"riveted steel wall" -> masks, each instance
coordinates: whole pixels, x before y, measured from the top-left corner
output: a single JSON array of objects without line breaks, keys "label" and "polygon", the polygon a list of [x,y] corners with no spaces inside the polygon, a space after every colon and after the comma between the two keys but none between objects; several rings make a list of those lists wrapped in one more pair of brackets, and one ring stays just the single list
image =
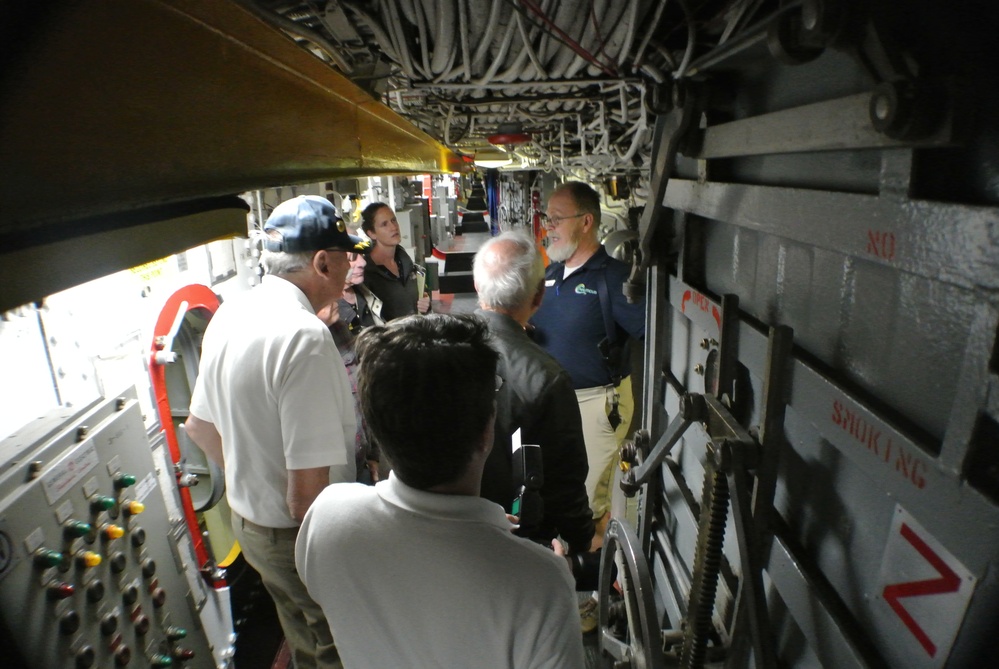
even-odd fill
[{"label": "riveted steel wall", "polygon": [[[829,50],[810,63],[790,66],[756,53],[730,60],[723,75],[705,77],[704,88],[725,86],[725,103],[701,109],[699,131],[685,141],[662,202],[672,223],[672,241],[659,232],[651,270],[646,429],[655,445],[689,394],[710,394],[726,354],[737,360],[723,403],[769,449],[777,463],[772,524],[757,516],[769,616],[766,640],[788,667],[985,667],[995,648],[994,625],[999,607],[999,414],[996,338],[999,315],[999,224],[996,133],[999,105],[991,92],[994,73],[968,59],[976,48],[963,43],[946,62],[929,60],[937,74],[961,72],[961,87],[949,78],[934,103],[933,127],[915,136],[891,136],[875,128],[873,93],[878,83],[849,51]],[[694,422],[665,461],[641,511],[659,618],[666,633],[665,652],[678,654],[681,622],[690,612],[698,539],[698,517],[708,453],[720,450],[708,423]],[[721,572],[708,657],[731,667],[753,666],[748,611],[738,611],[746,595],[745,560],[731,516],[725,529]],[[786,411],[773,446],[760,435],[770,383],[777,383]],[[781,363],[784,377],[773,375],[768,337],[778,325],[793,330],[793,347]],[[912,33],[944,40],[948,33],[907,26]],[[937,44],[921,44],[913,58],[939,53]],[[762,465],[750,468],[762,488]]]}]

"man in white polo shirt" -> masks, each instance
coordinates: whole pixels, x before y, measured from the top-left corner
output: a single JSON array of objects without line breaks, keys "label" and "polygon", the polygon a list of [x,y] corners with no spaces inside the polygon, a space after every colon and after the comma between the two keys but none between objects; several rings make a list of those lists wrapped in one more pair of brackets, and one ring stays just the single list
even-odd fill
[{"label": "man in white polo shirt", "polygon": [[[297,568],[311,595],[320,603],[330,624],[345,666],[351,669],[529,668],[576,669],[585,666],[574,586],[566,561],[549,549],[514,535],[502,507],[478,496],[483,468],[493,444],[498,353],[490,347],[487,324],[473,316],[430,315],[397,319],[386,326],[366,328],[357,339],[360,402],[367,428],[393,467],[388,479],[372,487],[359,484],[333,484],[319,495],[302,524],[297,547]],[[429,397],[448,402],[446,415],[427,409]]]},{"label": "man in white polo shirt", "polygon": [[265,223],[265,248],[262,258],[267,273],[261,285],[224,303],[213,317],[204,335],[199,372],[185,429],[197,445],[225,471],[227,499],[232,511],[232,527],[247,562],[258,571],[274,602],[296,669],[341,667],[329,628],[318,605],[311,599],[295,571],[294,548],[300,522],[319,492],[333,481],[354,481],[355,420],[351,390],[345,369],[327,326],[316,315],[319,310],[336,306],[349,267],[347,253],[367,252],[368,243],[348,234],[334,206],[323,197],[300,196],[279,204]]}]

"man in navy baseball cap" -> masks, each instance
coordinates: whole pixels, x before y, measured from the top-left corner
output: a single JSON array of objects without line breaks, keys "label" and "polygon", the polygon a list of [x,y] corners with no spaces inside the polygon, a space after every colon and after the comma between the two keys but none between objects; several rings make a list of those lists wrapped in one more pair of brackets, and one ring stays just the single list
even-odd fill
[{"label": "man in navy baseball cap", "polygon": [[261,261],[266,273],[259,286],[228,299],[213,316],[203,338],[199,372],[186,425],[188,435],[225,473],[227,497],[232,514],[232,528],[247,562],[256,570],[274,600],[295,667],[342,668],[323,610],[310,597],[294,568],[294,550],[298,527],[316,496],[332,482],[354,482],[356,421],[350,383],[328,327],[317,315],[337,306],[352,259],[369,251],[370,243],[348,233],[335,205],[321,196],[299,196],[277,205],[264,226],[265,241]]},{"label": "man in navy baseball cap", "polygon": [[325,249],[367,254],[373,245],[368,241],[349,234],[339,211],[327,198],[305,194],[283,202],[274,209],[264,225],[264,231],[268,234],[264,248],[269,251],[291,253],[314,251]]}]

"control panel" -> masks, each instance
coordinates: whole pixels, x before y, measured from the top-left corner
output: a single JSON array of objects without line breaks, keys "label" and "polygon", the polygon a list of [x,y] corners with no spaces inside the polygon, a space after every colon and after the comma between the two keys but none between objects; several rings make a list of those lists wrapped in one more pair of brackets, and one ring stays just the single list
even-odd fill
[{"label": "control panel", "polygon": [[0,444],[0,638],[3,644],[18,649],[13,664],[38,669],[87,669],[91,667],[224,667],[227,650],[211,644],[199,614],[211,596],[202,577],[189,566],[195,563],[187,527],[167,507],[176,490],[161,490],[173,471],[164,476],[165,458],[155,459],[162,446],[152,449],[133,389],[121,397],[101,401],[74,413],[67,408],[35,422]]}]

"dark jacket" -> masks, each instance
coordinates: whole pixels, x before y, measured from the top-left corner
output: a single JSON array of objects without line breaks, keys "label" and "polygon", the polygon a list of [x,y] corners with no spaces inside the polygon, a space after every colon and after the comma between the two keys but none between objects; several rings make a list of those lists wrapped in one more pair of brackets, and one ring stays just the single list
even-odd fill
[{"label": "dark jacket", "polygon": [[595,529],[585,489],[588,466],[577,400],[568,375],[549,354],[533,343],[518,323],[507,315],[479,309],[475,313],[486,320],[492,335],[492,343],[501,355],[497,373],[505,380],[497,395],[497,411],[494,447],[485,465],[481,496],[501,504],[509,513],[514,496],[510,437],[517,428],[521,428],[521,443],[540,445],[543,465],[543,516],[539,529],[528,538],[546,542],[560,534],[574,552],[587,551]]},{"label": "dark jacket", "polygon": [[417,313],[416,303],[419,297],[417,293],[416,267],[413,261],[401,246],[397,246],[394,257],[400,273],[399,277],[394,275],[385,267],[375,263],[369,259],[364,271],[364,285],[383,302],[381,317],[386,321]]},{"label": "dark jacket", "polygon": [[340,298],[338,301],[339,321],[348,325],[350,332],[356,336],[364,328],[369,327],[375,324],[374,318],[365,296],[361,290],[354,289],[355,304],[348,303],[346,299]]}]

